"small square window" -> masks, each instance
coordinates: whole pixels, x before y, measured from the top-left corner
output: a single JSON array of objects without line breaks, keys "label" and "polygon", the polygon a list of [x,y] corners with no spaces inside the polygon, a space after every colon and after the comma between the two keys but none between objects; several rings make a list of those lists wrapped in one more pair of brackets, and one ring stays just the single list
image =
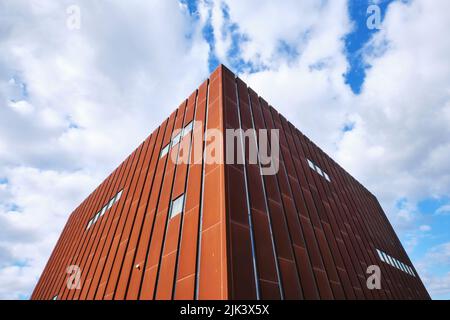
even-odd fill
[{"label": "small square window", "polygon": [[327,173],[323,172],[325,179],[329,182],[331,182],[331,180]]},{"label": "small square window", "polygon": [[184,127],[183,132],[183,136],[187,135],[187,134],[193,130],[193,121],[190,122]]},{"label": "small square window", "polygon": [[175,136],[173,137],[171,146],[173,147],[174,146],[181,140],[181,132],[180,132]]},{"label": "small square window", "polygon": [[310,168],[315,170],[315,166],[313,162],[311,160],[307,159],[308,164]]},{"label": "small square window", "polygon": [[168,152],[170,148],[170,144],[168,144],[168,145],[164,147],[161,151],[160,156],[160,158],[164,157]]},{"label": "small square window", "polygon": [[172,201],[172,203],[170,211],[170,218],[172,218],[183,211],[184,201],[184,194]]}]

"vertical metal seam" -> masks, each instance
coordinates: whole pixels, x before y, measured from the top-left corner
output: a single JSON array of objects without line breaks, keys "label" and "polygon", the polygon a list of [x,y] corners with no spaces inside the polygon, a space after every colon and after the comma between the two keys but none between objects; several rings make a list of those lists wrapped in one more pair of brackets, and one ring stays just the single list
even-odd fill
[{"label": "vertical metal seam", "polygon": [[[159,201],[161,196],[164,183],[161,181],[158,191],[158,195],[154,213],[154,216],[150,230],[150,234],[145,256],[144,265],[142,269],[143,270],[143,274],[141,278],[138,293],[138,298],[139,300],[142,294],[142,287],[144,282],[149,252],[151,248],[153,238],[155,222],[156,222],[156,216],[158,212],[159,206]],[[170,117],[168,118],[165,133],[162,139],[161,144],[161,149],[165,148],[164,143],[164,138],[165,134],[171,131],[170,135],[170,139],[169,145],[171,144],[172,136],[175,129],[175,125],[176,119],[178,115],[178,107],[175,111],[175,114],[173,122],[173,125],[170,129]],[[166,159],[165,158],[162,172],[162,176],[164,177],[169,160],[170,154],[170,148],[169,152],[165,155]],[[159,158],[155,167],[155,175],[158,168],[159,160],[162,158]],[[154,294],[156,290],[156,277],[155,280],[155,284],[153,290]]]},{"label": "vertical metal seam", "polygon": [[204,125],[203,141],[202,160],[201,186],[200,199],[200,209],[198,233],[197,244],[196,274],[195,275],[196,278],[194,290],[194,296],[195,300],[198,300],[199,290],[200,275],[201,267],[200,269],[201,248],[202,232],[203,220],[204,188],[206,168],[206,163],[205,158],[206,152],[207,130],[209,103],[210,80],[208,79],[206,98],[205,116]]},{"label": "vertical metal seam", "polygon": [[[171,298],[173,300],[175,296],[176,292],[177,277],[178,271],[178,265],[179,261],[180,249],[182,241],[184,222],[184,218],[186,206],[186,197],[189,185],[190,169],[191,165],[190,160],[191,162],[191,153],[193,149],[195,128],[193,124],[190,135],[191,135],[189,149],[188,161],[185,181],[184,184],[184,194],[185,196],[183,206],[183,210],[180,219],[180,228],[178,237],[178,241],[175,262],[172,291]],[[196,91],[196,95],[194,107],[194,112],[192,121],[194,125],[196,117],[198,104],[198,88]]]},{"label": "vertical metal seam", "polygon": [[[154,295],[154,299],[156,299],[157,291],[158,287],[159,277],[164,251],[166,244],[165,242],[170,220],[170,216],[172,205],[173,190],[175,185],[176,175],[178,169],[178,165],[179,152],[181,145],[183,137],[183,131],[180,131],[181,136],[176,146],[177,150],[176,161],[174,165],[174,169],[173,176],[171,184],[169,202],[169,206],[165,221],[165,226],[162,240],[161,245],[161,249],[159,258],[157,266],[157,270],[155,280]],[[188,100],[186,100],[184,106],[184,111],[182,116],[181,125],[181,130],[183,130],[184,126],[184,122],[187,108]],[[183,204],[183,211],[185,206],[186,201],[186,197],[184,197]],[[170,151],[168,155],[170,157]],[[181,220],[180,222],[180,228],[181,226]]]},{"label": "vertical metal seam", "polygon": [[276,247],[272,227],[272,220],[269,213],[269,208],[267,199],[267,195],[265,187],[264,180],[262,173],[261,165],[260,160],[258,140],[257,140],[255,123],[254,122],[254,118],[250,96],[247,88],[247,93],[252,123],[253,131],[254,129],[254,137],[258,154],[258,166],[260,173],[261,182],[263,191],[265,207],[266,207],[266,213],[269,223],[269,230],[271,239],[273,255],[274,255],[274,260],[276,269],[281,300],[284,300],[284,290],[282,282],[281,275],[279,268],[278,254]]},{"label": "vertical metal seam", "polygon": [[[124,252],[124,255],[122,259],[120,268],[118,273],[118,277],[115,286],[113,297],[115,300],[117,292],[117,288],[120,282],[122,272],[125,261],[127,254],[132,234],[135,227],[136,220],[139,209],[139,205],[141,202],[143,195],[143,191],[145,187],[148,177],[150,166],[154,156],[158,157],[159,153],[155,152],[156,144],[160,128],[159,126],[154,139],[153,146],[150,139],[148,149],[152,148],[149,155],[148,164],[145,169],[145,158],[147,154],[148,150],[146,150],[143,161],[141,175],[145,170],[145,174],[142,183],[142,188],[139,190],[135,190],[140,193],[137,198],[136,211],[130,213],[133,203],[130,204],[129,212],[132,216],[132,226],[129,231],[128,238]],[[125,286],[124,298],[126,296],[127,290],[131,276],[131,270],[127,272],[129,272],[129,277]],[[139,175],[136,185],[136,189],[138,189],[139,184],[138,184],[141,177]],[[144,221],[145,215],[143,215],[141,224],[141,230]],[[141,231],[140,229],[138,237],[137,242],[139,244],[140,235]],[[132,261],[134,262],[134,258],[138,250],[135,250]]]},{"label": "vertical metal seam", "polygon": [[242,126],[240,112],[240,104],[236,77],[233,82],[235,88],[235,92],[237,105],[237,110],[239,126],[239,132],[241,148],[243,164],[244,182],[245,186],[247,207],[247,215],[248,219],[250,236],[251,244],[252,256],[253,270],[256,290],[256,294],[257,300],[260,300],[260,294],[259,275],[257,266],[256,261],[256,253],[254,235],[253,225],[252,221],[251,208],[250,198],[248,186],[246,164],[246,153],[242,131]]}]

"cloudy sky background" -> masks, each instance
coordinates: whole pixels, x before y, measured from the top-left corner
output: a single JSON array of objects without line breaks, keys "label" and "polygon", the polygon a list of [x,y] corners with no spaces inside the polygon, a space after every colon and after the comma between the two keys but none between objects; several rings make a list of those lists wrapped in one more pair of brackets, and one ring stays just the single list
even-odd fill
[{"label": "cloudy sky background", "polygon": [[[28,298],[54,246],[70,212],[187,96],[197,87],[220,62],[234,71],[377,196],[434,299],[450,299],[450,38],[450,2],[446,0],[413,0],[409,1],[373,0],[307,0],[275,1],[265,0],[133,1],[88,1],[0,0],[0,299]],[[366,26],[368,5],[377,4],[382,18],[380,28],[371,30]],[[76,5],[81,14],[80,29],[67,28],[71,5]]]}]

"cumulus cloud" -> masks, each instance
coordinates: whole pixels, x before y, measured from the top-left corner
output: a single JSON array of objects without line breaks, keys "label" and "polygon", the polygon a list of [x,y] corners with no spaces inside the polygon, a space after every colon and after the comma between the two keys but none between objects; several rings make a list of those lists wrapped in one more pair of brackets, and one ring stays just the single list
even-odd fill
[{"label": "cumulus cloud", "polygon": [[[373,192],[377,195],[395,228],[405,236],[409,250],[413,250],[432,228],[418,208],[418,202],[425,198],[438,198],[450,194],[450,38],[444,36],[450,28],[450,3],[445,0],[395,1],[389,5],[381,27],[361,52],[363,63],[369,67],[360,94],[355,95],[345,80],[349,67],[344,39],[353,29],[346,0],[320,1],[265,1],[199,0],[195,17],[189,15],[187,6],[173,1],[111,1],[107,4],[91,1],[27,1],[7,0],[1,2],[0,75],[0,227],[0,298],[14,298],[29,294],[49,255],[69,212],[157,125],[206,77],[211,54],[237,70],[245,81]],[[78,5],[81,14],[80,29],[70,30],[66,27],[68,5]],[[433,287],[439,283],[423,268],[427,285]],[[205,27],[212,32],[208,43],[204,38]],[[436,212],[442,214],[450,210],[444,206]]]},{"label": "cumulus cloud", "polygon": [[[193,21],[186,8],[175,1],[110,1],[106,3],[85,0],[75,1],[43,1],[7,0],[0,3],[0,95],[0,298],[14,298],[27,297],[41,272],[69,214],[93,189],[116,166],[187,96],[195,89],[208,73],[208,45],[202,36],[200,24]],[[80,12],[79,28],[68,28],[68,19],[74,17],[70,6]]]},{"label": "cumulus cloud", "polygon": [[357,176],[370,185],[372,189],[383,201],[387,208],[393,208],[398,199],[406,198],[414,204],[423,197],[442,196],[450,192],[450,163],[449,159],[450,141],[449,117],[450,95],[450,40],[437,36],[450,27],[450,22],[448,18],[449,5],[447,1],[412,1],[407,3],[395,2],[390,5],[381,29],[367,46],[366,61],[371,67],[368,71],[361,95],[355,98],[358,108],[354,130],[347,132],[339,143],[337,153],[338,159]]},{"label": "cumulus cloud", "polygon": [[[450,267],[450,241],[433,247],[429,249],[421,260],[417,262],[417,267],[426,286],[432,295],[438,298],[443,297],[448,297],[450,293],[450,272],[442,270],[448,270]],[[435,272],[435,267],[441,270],[441,272]]]},{"label": "cumulus cloud", "polygon": [[450,205],[444,205],[440,207],[436,210],[436,214],[439,215],[446,215],[450,214]]},{"label": "cumulus cloud", "polygon": [[[219,57],[226,55],[230,63],[236,63],[236,55],[243,66],[240,75],[260,94],[333,157],[377,196],[391,221],[403,240],[410,253],[427,237],[431,227],[418,205],[422,199],[441,199],[450,193],[450,53],[450,38],[441,36],[450,29],[450,3],[444,0],[432,1],[420,0],[392,2],[387,8],[380,30],[374,34],[359,53],[366,68],[366,77],[359,95],[353,94],[343,76],[349,69],[343,38],[356,27],[349,21],[347,1],[295,2],[272,3],[268,1],[246,2],[216,0],[207,2],[214,12],[211,25],[221,34],[215,39],[219,44],[217,51]],[[438,212],[443,214],[449,210],[443,206]]]},{"label": "cumulus cloud", "polygon": [[[343,76],[349,68],[343,39],[354,27],[348,18],[348,1],[312,1],[273,3],[269,1],[245,2],[216,0],[206,2],[216,12],[212,17],[212,24],[219,36],[214,39],[220,43],[219,57],[226,55],[231,62],[236,54],[244,65],[240,75],[258,92],[376,194],[395,225],[402,229],[419,228],[422,218],[417,202],[428,197],[438,198],[450,193],[450,130],[448,125],[450,117],[450,38],[440,36],[450,28],[449,2],[442,0],[432,2],[420,0],[406,2],[396,1],[389,5],[380,30],[370,40],[362,50],[363,63],[369,67],[360,95],[353,94]],[[245,68],[247,62],[260,64],[265,67],[256,70]],[[291,54],[287,56],[280,43],[289,46]],[[239,34],[237,42],[230,41],[234,34]],[[271,28],[264,27],[270,21]]]}]

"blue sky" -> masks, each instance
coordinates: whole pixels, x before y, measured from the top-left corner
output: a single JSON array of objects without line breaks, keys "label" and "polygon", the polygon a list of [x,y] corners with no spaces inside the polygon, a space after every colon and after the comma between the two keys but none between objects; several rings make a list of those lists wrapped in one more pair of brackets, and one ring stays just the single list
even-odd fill
[{"label": "blue sky", "polygon": [[[107,6],[84,0],[43,1],[31,3],[25,0],[5,0],[0,3],[0,130],[0,280],[0,298],[27,298],[33,288],[70,212],[116,166],[221,62],[229,67],[376,195],[434,299],[450,299],[450,109],[450,37],[440,37],[450,29],[450,3],[446,0],[365,0],[302,1],[236,0],[129,1],[111,0]],[[380,11],[380,28],[367,28],[368,7],[375,4]],[[67,7],[77,5],[81,13],[79,28],[69,28]]]}]

